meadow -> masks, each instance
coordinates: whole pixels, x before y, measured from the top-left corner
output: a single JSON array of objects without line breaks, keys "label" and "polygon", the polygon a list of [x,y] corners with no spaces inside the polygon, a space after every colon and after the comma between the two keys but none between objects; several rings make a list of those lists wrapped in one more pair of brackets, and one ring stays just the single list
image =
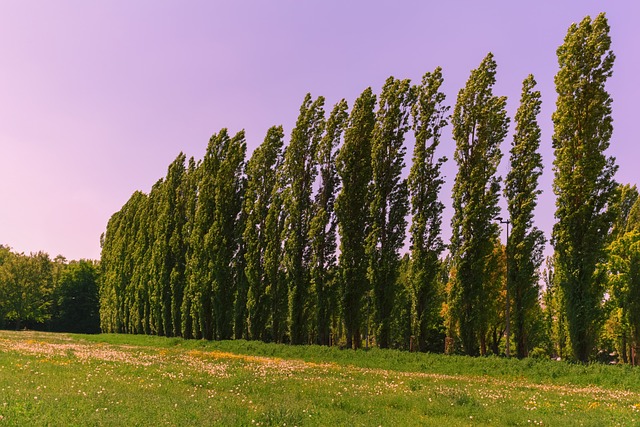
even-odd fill
[{"label": "meadow", "polygon": [[640,425],[640,371],[627,366],[573,365],[563,362],[530,359],[524,360],[433,355],[374,349],[357,351],[311,346],[288,346],[242,341],[212,342],[132,335],[81,335],[0,331],[0,425],[77,425],[126,425],[315,426],[409,426],[530,425],[567,426]]}]

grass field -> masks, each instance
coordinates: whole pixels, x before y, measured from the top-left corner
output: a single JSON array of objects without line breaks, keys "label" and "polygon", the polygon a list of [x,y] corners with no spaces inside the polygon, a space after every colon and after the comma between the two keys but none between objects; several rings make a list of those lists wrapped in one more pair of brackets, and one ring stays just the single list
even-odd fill
[{"label": "grass field", "polygon": [[90,425],[139,426],[153,425],[290,426],[360,426],[428,425],[441,426],[474,425],[621,426],[640,425],[640,371],[626,366],[576,365],[549,361],[459,357],[374,350],[357,352],[311,346],[293,347],[242,341],[210,342],[141,336],[107,335],[94,336],[0,331],[0,425]]}]

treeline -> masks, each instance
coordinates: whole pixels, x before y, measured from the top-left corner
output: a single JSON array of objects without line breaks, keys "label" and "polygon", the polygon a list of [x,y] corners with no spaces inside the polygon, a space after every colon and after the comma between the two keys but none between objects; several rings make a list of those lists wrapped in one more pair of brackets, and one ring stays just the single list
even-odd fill
[{"label": "treeline", "polygon": [[[244,131],[231,136],[225,128],[211,137],[203,160],[197,161],[180,154],[148,194],[138,192],[111,218],[102,239],[100,322],[103,331],[215,339],[250,339],[297,344],[313,343],[357,348],[372,345],[475,355],[513,351],[521,358],[533,351],[587,360],[602,343],[603,319],[608,318],[624,359],[639,343],[635,262],[629,256],[636,234],[626,234],[629,211],[637,198],[635,187],[621,187],[614,182],[615,160],[605,157],[611,133],[611,99],[604,87],[613,65],[607,20],[601,15],[571,26],[558,55],[560,70],[556,76],[558,99],[554,118],[554,191],[557,196],[556,224],[551,238],[556,252],[545,273],[546,293],[541,297],[540,274],[545,237],[532,223],[542,166],[538,123],[541,101],[533,75],[524,79],[504,186],[497,172],[510,122],[504,97],[493,95],[497,64],[490,53],[471,74],[451,113],[441,86],[444,79],[440,68],[425,74],[420,84],[389,77],[377,97],[368,87],[350,107],[342,99],[326,115],[324,98],[306,95],[287,146],[281,126],[272,127],[247,161]],[[446,160],[435,155],[443,132],[450,124],[456,145],[454,157],[458,167],[453,190],[452,241],[446,246],[442,239],[441,167]],[[414,139],[413,161],[405,178],[406,137]],[[506,248],[499,241],[500,222],[506,222],[511,231]],[[505,196],[509,213],[502,220],[497,202]],[[409,241],[409,254],[401,254]]]},{"label": "treeline", "polygon": [[49,331],[85,333],[100,333],[98,288],[99,268],[96,262],[85,260],[67,262],[63,256],[57,256],[53,261],[44,251],[28,255],[13,252],[9,247],[0,245],[0,328],[9,328],[18,330],[24,328]]}]

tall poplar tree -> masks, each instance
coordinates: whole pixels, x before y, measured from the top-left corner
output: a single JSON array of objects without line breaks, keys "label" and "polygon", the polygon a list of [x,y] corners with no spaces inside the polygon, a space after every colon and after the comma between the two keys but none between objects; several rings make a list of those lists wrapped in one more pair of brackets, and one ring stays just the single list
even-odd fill
[{"label": "tall poplar tree", "polygon": [[268,232],[267,221],[269,210],[272,204],[274,189],[276,185],[277,169],[282,162],[283,141],[284,135],[282,126],[275,126],[269,129],[263,143],[255,149],[247,165],[247,189],[245,193],[244,207],[246,218],[246,224],[243,237],[246,247],[245,259],[246,263],[245,272],[248,284],[248,291],[246,305],[249,338],[265,340],[268,320],[271,309],[270,296],[271,286],[265,260],[269,236]]},{"label": "tall poplar tree", "polygon": [[404,242],[406,227],[406,216],[408,212],[408,190],[406,180],[401,176],[404,165],[404,157],[406,150],[404,146],[404,135],[410,129],[409,120],[413,94],[409,80],[399,80],[389,76],[381,92],[372,139],[371,157],[372,167],[371,201],[370,205],[371,225],[367,239],[367,249],[369,265],[368,274],[373,289],[377,329],[376,334],[376,341],[381,348],[388,348],[390,343],[392,312],[397,283],[400,258],[399,251]]},{"label": "tall poplar tree", "polygon": [[495,174],[501,158],[500,144],[506,137],[509,121],[505,108],[506,98],[493,95],[493,87],[495,83],[496,63],[490,52],[472,73],[464,88],[460,90],[452,118],[453,132],[456,148],[454,156],[459,168],[455,180],[453,190],[453,208],[451,248],[456,276],[453,283],[453,309],[458,325],[464,352],[469,355],[486,354],[485,340],[489,315],[484,306],[488,280],[487,261],[493,250],[499,228],[493,220],[499,212],[498,201],[500,189],[500,178]]},{"label": "tall poplar tree", "polygon": [[330,310],[331,296],[331,287],[334,281],[336,261],[336,233],[337,223],[334,208],[335,199],[339,184],[336,168],[336,155],[346,121],[348,117],[346,100],[341,100],[333,109],[327,121],[325,132],[317,151],[317,160],[320,176],[320,186],[315,198],[314,214],[310,227],[310,239],[312,254],[311,265],[315,299],[315,314],[317,338],[317,343],[323,345],[330,345],[330,332],[331,314]]},{"label": "tall poplar tree", "polygon": [[[185,155],[181,152],[168,169],[166,179],[154,189],[154,202],[157,198],[157,215],[151,218],[156,224],[156,231],[153,241],[152,261],[154,268],[152,269],[156,303],[158,312],[156,334],[171,336],[179,336],[181,332],[180,310],[184,288],[185,250],[182,236],[185,220],[185,203],[180,190],[185,173]],[[135,264],[142,264],[141,260]]]},{"label": "tall poplar tree", "polygon": [[310,281],[310,261],[311,255],[309,233],[313,207],[312,200],[313,185],[317,174],[316,153],[324,128],[324,98],[320,97],[313,101],[311,95],[307,94],[300,109],[300,114],[291,136],[291,140],[285,155],[284,168],[288,180],[284,195],[284,207],[287,216],[284,236],[285,246],[285,265],[289,290],[289,319],[290,338],[292,344],[302,344],[308,342],[308,300]]},{"label": "tall poplar tree", "polygon": [[211,137],[204,157],[197,170],[197,196],[193,224],[191,228],[190,241],[191,252],[187,264],[187,286],[184,297],[189,299],[183,305],[189,306],[191,319],[190,325],[193,338],[213,339],[215,334],[214,315],[213,285],[216,273],[210,266],[214,261],[215,255],[213,251],[215,247],[217,237],[213,227],[216,220],[216,180],[220,166],[221,158],[229,141],[228,131],[224,129]]},{"label": "tall poplar tree", "polygon": [[364,296],[369,287],[367,276],[367,261],[365,248],[369,222],[369,186],[371,179],[371,141],[375,120],[374,110],[377,98],[368,87],[354,103],[345,132],[344,143],[336,159],[337,171],[342,185],[341,190],[336,199],[335,205],[340,237],[340,248],[339,263],[342,291],[341,300],[346,332],[346,343],[348,348],[361,348],[362,307]]},{"label": "tall poplar tree", "polygon": [[516,128],[510,154],[510,168],[505,183],[504,193],[508,203],[508,210],[512,227],[507,246],[507,297],[513,301],[512,322],[518,358],[527,357],[530,346],[528,333],[532,328],[538,302],[539,288],[539,278],[538,271],[543,259],[542,253],[545,241],[542,231],[533,226],[534,210],[537,204],[537,197],[541,192],[538,188],[538,180],[542,172],[542,159],[539,152],[540,140],[540,130],[537,120],[541,104],[539,91],[534,90],[536,83],[533,76],[529,75],[523,83],[520,105],[515,117]]},{"label": "tall poplar tree", "polygon": [[212,275],[211,285],[212,289],[214,324],[214,338],[224,340],[233,338],[234,316],[234,298],[237,291],[237,277],[234,267],[237,263],[240,248],[239,241],[240,236],[236,228],[237,224],[241,225],[241,214],[244,185],[244,170],[246,151],[245,132],[241,131],[231,138],[224,128],[219,135],[220,143],[218,155],[218,168],[214,182],[215,199],[213,217],[213,221],[204,241],[211,245],[210,252],[211,256],[208,268]]},{"label": "tall poplar tree", "polygon": [[556,110],[552,116],[554,125],[553,146],[555,155],[553,188],[556,195],[556,223],[553,229],[553,242],[556,253],[556,276],[563,291],[573,354],[578,361],[586,362],[594,348],[602,318],[603,278],[595,267],[605,260],[605,248],[615,212],[609,208],[613,201],[615,193],[614,175],[616,170],[614,159],[605,155],[612,133],[611,98],[605,89],[606,80],[611,76],[615,57],[612,51],[607,20],[603,13],[593,19],[586,17],[577,25],[570,26],[563,44],[558,48],[557,53],[560,68],[555,77],[557,95]]},{"label": "tall poplar tree", "polygon": [[267,300],[270,304],[270,334],[273,340],[278,343],[285,342],[287,330],[288,300],[288,288],[285,273],[284,245],[283,238],[287,216],[284,207],[284,192],[287,179],[284,167],[284,159],[287,149],[285,149],[281,161],[276,162],[276,171],[275,184],[273,189],[265,226],[266,245],[264,258],[267,281],[265,291],[268,296]]},{"label": "tall poplar tree", "polygon": [[185,286],[183,290],[182,302],[180,310],[181,318],[181,329],[182,337],[186,338],[190,338],[194,337],[192,310],[192,304],[195,299],[195,290],[191,283],[192,264],[194,248],[192,246],[196,221],[196,215],[198,195],[198,185],[200,173],[200,162],[196,162],[192,156],[188,163],[187,173],[186,177],[183,181],[183,187],[181,191],[186,195],[186,210],[185,208],[186,222],[183,231],[183,238],[186,249],[185,256]]},{"label": "tall poplar tree", "polygon": [[151,199],[144,197],[135,218],[134,231],[135,246],[131,248],[132,252],[127,253],[126,257],[132,257],[133,269],[130,281],[130,289],[126,298],[129,300],[130,310],[128,328],[130,332],[152,334],[151,323],[151,286],[153,279],[152,257],[156,226],[152,210]]},{"label": "tall poplar tree", "polygon": [[426,351],[430,332],[435,329],[440,306],[437,281],[440,268],[439,257],[444,248],[441,233],[443,205],[438,196],[444,181],[441,171],[442,164],[448,159],[444,157],[436,158],[435,153],[439,144],[442,130],[447,124],[447,113],[450,107],[442,105],[446,97],[440,90],[443,80],[441,68],[437,67],[432,73],[428,72],[423,76],[421,85],[416,87],[416,101],[412,109],[415,140],[412,165],[408,180],[411,202],[412,223],[411,228],[411,255],[412,261],[410,278],[416,322],[418,346],[420,351]]}]

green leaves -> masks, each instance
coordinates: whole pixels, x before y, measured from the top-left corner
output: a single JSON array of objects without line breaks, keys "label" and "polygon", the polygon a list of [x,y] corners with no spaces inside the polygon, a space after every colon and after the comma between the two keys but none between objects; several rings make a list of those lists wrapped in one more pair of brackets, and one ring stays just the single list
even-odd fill
[{"label": "green leaves", "polygon": [[336,199],[335,207],[340,235],[340,247],[339,264],[342,288],[341,299],[346,335],[346,344],[348,348],[359,348],[361,344],[362,311],[365,293],[369,287],[367,275],[367,260],[365,250],[366,241],[370,220],[369,206],[370,202],[369,185],[372,176],[371,155],[371,139],[375,121],[374,111],[376,100],[371,88],[367,88],[354,103],[345,132],[344,144],[336,158],[337,172],[342,183],[342,188]]},{"label": "green leaves", "polygon": [[413,261],[411,271],[411,280],[415,310],[418,345],[421,351],[427,351],[430,330],[436,329],[440,304],[437,286],[437,276],[440,266],[439,258],[444,248],[441,236],[442,213],[445,207],[438,196],[444,181],[440,170],[446,158],[435,159],[435,151],[439,145],[442,130],[447,124],[447,113],[450,107],[442,105],[446,97],[440,90],[443,80],[441,68],[437,67],[433,73],[426,73],[423,77],[421,85],[414,87],[416,101],[412,109],[415,142],[412,165],[408,180],[408,185],[411,198],[411,257]]},{"label": "green leaves", "polygon": [[284,170],[287,181],[284,193],[284,208],[287,214],[284,236],[285,248],[284,259],[289,289],[289,319],[290,337],[293,344],[308,343],[308,333],[307,329],[309,312],[308,301],[310,277],[310,254],[309,234],[313,212],[311,196],[317,172],[317,151],[324,129],[324,98],[320,97],[314,102],[308,93],[303,103],[297,123],[292,132],[291,140],[285,154]]},{"label": "green leaves", "polygon": [[390,76],[385,83],[380,96],[372,138],[371,156],[372,174],[370,211],[371,225],[367,238],[367,252],[369,264],[368,275],[373,288],[377,329],[376,337],[380,348],[388,348],[390,341],[391,316],[395,298],[400,257],[399,252],[405,236],[406,222],[405,216],[408,212],[408,192],[406,180],[402,179],[401,174],[404,167],[404,135],[410,129],[409,121],[413,97],[409,80],[398,80]]},{"label": "green leaves", "polygon": [[578,25],[573,24],[569,29],[564,42],[557,51],[560,68],[555,78],[558,97],[556,103],[557,108],[552,117],[554,124],[553,146],[555,155],[554,166],[554,191],[556,195],[556,223],[553,230],[553,244],[557,254],[556,267],[565,296],[567,314],[574,356],[585,363],[593,349],[601,320],[601,304],[604,290],[601,277],[596,273],[596,265],[604,260],[604,250],[614,218],[614,212],[607,208],[612,204],[615,194],[614,176],[616,169],[613,158],[605,156],[604,152],[608,147],[612,131],[611,98],[605,89],[606,79],[611,76],[615,56],[610,49],[609,26],[603,13],[592,21],[588,16]]},{"label": "green leaves", "polygon": [[333,109],[327,121],[324,134],[317,151],[317,160],[320,177],[320,185],[316,194],[309,234],[311,250],[311,278],[315,293],[315,314],[317,337],[317,343],[324,345],[330,345],[330,326],[332,310],[335,312],[336,300],[335,290],[336,280],[336,238],[337,220],[335,212],[335,199],[339,183],[336,168],[336,154],[348,116],[346,100],[341,100]]},{"label": "green leaves", "polygon": [[264,141],[254,152],[247,165],[247,185],[244,201],[244,209],[246,217],[246,224],[243,236],[246,247],[245,259],[246,265],[244,272],[248,283],[248,294],[246,298],[246,320],[248,324],[249,338],[266,340],[271,303],[269,290],[273,289],[274,284],[270,280],[266,263],[267,249],[280,244],[279,230],[273,230],[274,212],[269,215],[275,208],[274,202],[277,180],[278,168],[283,164],[283,142],[284,134],[281,126],[275,126],[269,129]]},{"label": "green leaves", "polygon": [[459,327],[465,354],[478,355],[478,345],[484,353],[487,328],[487,313],[483,308],[488,282],[487,260],[492,253],[498,230],[494,220],[499,211],[498,204],[500,180],[496,173],[501,157],[500,144],[506,136],[509,122],[505,108],[506,98],[494,96],[492,88],[495,83],[496,64],[490,52],[477,69],[473,70],[465,88],[460,90],[452,118],[453,133],[456,144],[455,158],[459,168],[454,184],[453,195],[454,215],[452,221],[452,237],[451,248],[457,273],[453,290],[453,308]]},{"label": "green leaves", "polygon": [[534,90],[536,83],[533,76],[529,75],[523,82],[520,104],[515,116],[516,128],[510,152],[510,169],[506,179],[504,193],[508,203],[509,218],[512,226],[507,247],[507,270],[508,298],[513,301],[513,324],[518,358],[527,357],[531,345],[529,333],[536,319],[538,306],[539,282],[538,270],[542,262],[542,256],[545,240],[542,232],[533,225],[533,215],[539,193],[538,180],[542,172],[542,159],[539,152],[540,140],[540,129],[537,122],[541,104],[539,91]]}]

